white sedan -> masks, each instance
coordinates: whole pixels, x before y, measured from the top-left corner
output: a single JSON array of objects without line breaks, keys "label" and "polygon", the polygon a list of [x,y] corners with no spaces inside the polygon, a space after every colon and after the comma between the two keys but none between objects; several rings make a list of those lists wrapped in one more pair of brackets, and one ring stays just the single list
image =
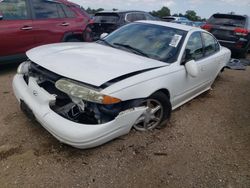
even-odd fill
[{"label": "white sedan", "polygon": [[166,124],[166,120],[170,117],[171,111],[202,93],[210,89],[216,77],[230,59],[231,53],[228,49],[221,47],[217,40],[209,33],[198,28],[171,23],[155,21],[141,21],[124,26],[107,36],[94,43],[64,43],[47,45],[35,48],[27,52],[28,60],[20,65],[13,81],[13,89],[22,109],[39,122],[54,136],[62,142],[78,148],[88,148],[95,147],[127,133],[133,128],[140,131],[146,131],[161,127]]}]

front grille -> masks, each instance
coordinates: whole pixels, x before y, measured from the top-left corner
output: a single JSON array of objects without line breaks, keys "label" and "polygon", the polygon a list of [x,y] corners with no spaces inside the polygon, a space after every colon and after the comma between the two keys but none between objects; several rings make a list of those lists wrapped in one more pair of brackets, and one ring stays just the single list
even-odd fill
[{"label": "front grille", "polygon": [[37,78],[40,80],[47,81],[54,83],[61,78],[63,77],[59,75],[44,68],[34,63],[31,63],[30,69],[29,71],[29,75]]},{"label": "front grille", "polygon": [[68,99],[68,98],[67,94],[64,93],[59,90],[55,87],[55,82],[62,78],[63,77],[59,75],[40,66],[32,62],[29,70],[29,74],[25,76],[25,80],[28,84],[28,77],[33,76],[31,77],[37,78],[37,81],[38,85],[44,89],[49,93],[57,96],[57,99]]}]

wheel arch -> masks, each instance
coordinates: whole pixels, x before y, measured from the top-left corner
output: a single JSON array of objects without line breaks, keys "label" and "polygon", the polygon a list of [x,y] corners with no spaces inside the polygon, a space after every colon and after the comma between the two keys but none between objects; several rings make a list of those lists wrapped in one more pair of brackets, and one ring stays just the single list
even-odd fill
[{"label": "wheel arch", "polygon": [[80,33],[69,32],[65,33],[61,41],[63,42],[67,42],[67,40],[74,38],[78,39],[82,41],[83,41],[83,35]]},{"label": "wheel arch", "polygon": [[168,89],[164,88],[160,89],[159,89],[151,94],[150,96],[154,94],[154,93],[161,92],[166,95],[169,100],[170,100],[170,93]]}]

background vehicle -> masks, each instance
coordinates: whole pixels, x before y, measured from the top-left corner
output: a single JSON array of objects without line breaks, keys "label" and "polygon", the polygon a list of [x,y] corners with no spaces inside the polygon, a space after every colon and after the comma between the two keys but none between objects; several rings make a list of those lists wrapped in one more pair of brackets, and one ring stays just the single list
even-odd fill
[{"label": "background vehicle", "polygon": [[176,23],[184,25],[193,26],[193,22],[189,20],[180,20],[176,21],[173,21],[171,22]]},{"label": "background vehicle", "polygon": [[145,131],[160,128],[166,124],[166,120],[170,117],[171,111],[204,92],[210,89],[216,77],[230,59],[231,52],[226,47],[221,47],[213,35],[201,29],[173,23],[150,21],[140,21],[123,26],[101,40],[91,43],[70,43],[45,45],[30,50],[26,53],[30,60],[25,62],[18,67],[18,74],[14,77],[13,84],[14,93],[21,104],[22,109],[35,117],[40,123],[60,141],[79,148],[87,148],[97,146],[129,132],[132,127],[140,131]]},{"label": "background vehicle", "polygon": [[65,0],[59,0],[55,1],[51,0],[4,0],[0,2],[0,63],[4,63],[21,60],[26,58],[25,53],[27,50],[40,45],[58,42],[81,41],[83,40],[82,35],[90,18],[78,5],[69,2]]},{"label": "background vehicle", "polygon": [[185,17],[181,17],[171,16],[166,16],[161,18],[163,22],[164,21],[170,22],[177,21],[191,21]]},{"label": "background vehicle", "polygon": [[230,49],[234,52],[239,53],[240,56],[244,57],[246,56],[249,49],[250,41],[250,23],[249,16],[244,15],[224,14],[213,14],[207,22],[202,28],[210,32],[218,39],[221,44],[222,45]]},{"label": "background vehicle", "polygon": [[118,28],[131,22],[137,21],[140,20],[158,20],[158,18],[154,17],[150,14],[146,12],[140,11],[103,11],[96,13],[93,19],[93,22],[88,25],[92,32],[92,36],[91,36],[93,40],[97,40],[99,39],[101,34],[104,33],[110,33]]},{"label": "background vehicle", "polygon": [[201,27],[205,25],[206,23],[207,22],[196,21],[194,23],[193,21],[193,26],[196,27]]},{"label": "background vehicle", "polygon": [[193,22],[185,17],[179,17],[171,16],[168,16],[160,18],[163,20],[161,21],[163,21],[176,23],[190,26],[193,26]]}]

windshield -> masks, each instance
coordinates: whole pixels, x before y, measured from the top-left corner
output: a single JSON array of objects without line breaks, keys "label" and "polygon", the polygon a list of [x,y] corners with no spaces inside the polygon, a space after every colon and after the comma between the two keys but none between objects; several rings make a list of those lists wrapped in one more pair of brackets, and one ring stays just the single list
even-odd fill
[{"label": "windshield", "polygon": [[245,27],[246,19],[245,17],[241,16],[234,15],[220,14],[216,14],[212,16],[208,21],[208,23],[218,25],[232,26],[239,27]]},{"label": "windshield", "polygon": [[95,15],[94,20],[95,23],[114,23],[114,24],[118,22],[120,17],[119,16],[118,14],[114,13],[99,13]]},{"label": "windshield", "polygon": [[170,63],[176,60],[181,46],[183,42],[187,32],[185,31],[163,26],[155,25],[151,24],[137,23],[132,23],[121,28],[112,33],[103,40],[97,41],[100,43],[124,50],[143,56],[162,61]]}]

